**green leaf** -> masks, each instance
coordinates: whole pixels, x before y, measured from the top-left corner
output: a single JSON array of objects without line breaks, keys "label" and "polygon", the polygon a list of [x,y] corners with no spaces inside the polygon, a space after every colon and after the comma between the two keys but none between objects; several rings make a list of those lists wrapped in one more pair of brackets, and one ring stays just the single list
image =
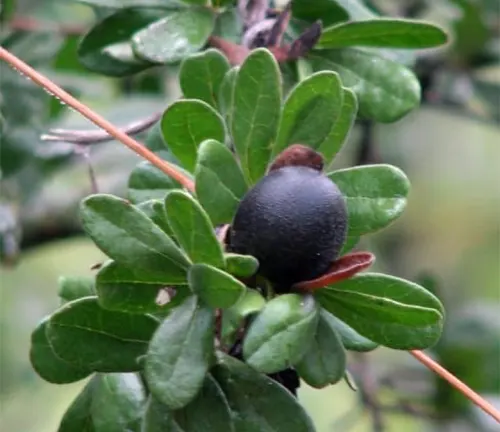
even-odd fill
[{"label": "green leaf", "polygon": [[249,184],[254,184],[265,174],[271,154],[271,150],[275,139],[280,114],[281,96],[281,77],[277,63],[272,54],[267,49],[255,49],[246,59],[237,73],[233,98],[234,106],[231,118],[231,128],[234,145],[241,162],[242,168]]},{"label": "green leaf", "polygon": [[137,374],[131,373],[114,373],[110,374],[100,374],[97,382],[93,390],[91,405],[91,414],[95,430],[95,432],[121,432],[126,431],[135,432],[139,432],[146,396],[141,380]]},{"label": "green leaf", "polygon": [[188,171],[193,172],[195,168],[198,148],[202,142],[208,139],[212,139],[223,142],[225,135],[224,123],[222,118],[211,106],[204,102],[197,100],[187,100],[178,100],[168,107],[162,117],[161,124],[164,139],[169,148],[176,157]]},{"label": "green leaf", "polygon": [[349,252],[357,246],[360,240],[360,236],[347,236],[346,240],[339,255],[339,256],[343,256]]},{"label": "green leaf", "polygon": [[243,255],[231,253],[225,254],[226,267],[226,271],[231,274],[237,277],[241,278],[245,278],[253,276],[256,272],[258,268],[259,264],[257,259],[252,256],[248,255]]},{"label": "green leaf", "polygon": [[342,100],[342,104],[340,108],[340,112],[333,126],[330,130],[325,140],[321,143],[317,149],[324,157],[326,161],[331,161],[338,153],[347,139],[356,119],[358,110],[358,102],[355,93],[351,90],[343,87],[342,91],[343,95]]},{"label": "green leaf", "polygon": [[209,49],[203,52],[195,54],[185,59],[181,65],[179,78],[181,89],[185,98],[196,99],[202,100],[217,109],[218,105],[218,98],[219,90],[225,75],[230,67],[229,63],[225,56],[217,50],[213,49]]},{"label": "green leaf", "polygon": [[182,305],[173,310],[163,322],[151,340],[145,363],[145,372],[147,381],[152,394],[170,409],[179,409],[186,405],[196,396],[204,381],[213,353],[213,347],[214,315],[212,310],[198,303],[196,297],[192,296],[184,301]]},{"label": "green leaf", "polygon": [[292,0],[292,14],[294,18],[296,18],[311,22],[318,20],[322,21],[323,25],[330,25],[334,23],[348,20],[349,15],[345,9],[335,0],[315,0],[312,2],[309,0]]},{"label": "green leaf", "polygon": [[360,111],[363,116],[384,123],[393,122],[401,118],[414,108],[419,105],[421,91],[419,81],[412,71],[400,64],[367,51],[347,48],[349,49],[317,51],[308,56],[315,70],[332,70],[338,72],[341,78],[343,85],[352,89],[357,95]]},{"label": "green leaf", "polygon": [[[243,21],[239,13],[237,8],[233,7],[234,8],[228,8],[217,15],[215,26],[213,33],[214,36],[218,36],[228,41],[238,44],[241,42],[243,33]],[[220,3],[229,3],[234,0],[216,0]]]},{"label": "green leaf", "polygon": [[88,382],[80,393],[72,403],[63,416],[58,428],[58,432],[73,432],[77,431],[82,432],[97,432],[94,426],[91,415],[91,407],[93,391],[99,380],[99,376],[96,375]]},{"label": "green leaf", "polygon": [[163,200],[155,199],[144,201],[137,205],[137,208],[143,212],[159,227],[168,235],[172,238],[174,237],[172,230],[169,225],[165,209]]},{"label": "green leaf", "polygon": [[83,227],[98,247],[111,258],[124,266],[141,268],[163,276],[165,283],[183,283],[185,279],[185,270],[189,263],[187,258],[168,235],[155,224],[142,212],[125,200],[107,194],[97,194],[86,198],[81,205],[81,214]]},{"label": "green leaf", "polygon": [[80,367],[68,362],[57,356],[50,344],[46,334],[48,316],[39,323],[31,335],[30,360],[33,367],[40,377],[49,382],[56,384],[61,384],[75,382],[80,380],[91,374],[92,370],[84,367]]},{"label": "green leaf", "polygon": [[234,91],[239,67],[233,67],[226,73],[219,90],[218,104],[220,113],[222,114],[227,125],[231,125],[231,120],[234,109]]},{"label": "green leaf", "polygon": [[364,0],[335,0],[336,3],[341,7],[345,9],[352,21],[366,20],[370,20],[379,16],[373,12],[366,6]]},{"label": "green leaf", "polygon": [[235,214],[241,198],[243,197],[247,190],[247,186],[241,170],[232,152],[224,145],[214,140],[207,140],[202,143],[198,150],[198,159],[195,174],[196,194],[201,204],[208,214],[214,226],[231,222]]},{"label": "green leaf", "polygon": [[335,143],[328,137],[341,111],[343,96],[342,86],[338,74],[330,71],[315,72],[303,80],[292,89],[285,101],[273,150],[273,157],[275,157],[287,147],[293,144],[298,143],[317,149],[321,147],[331,154],[331,145]]},{"label": "green leaf", "polygon": [[78,277],[60,276],[58,285],[59,287],[58,295],[61,299],[63,303],[77,299],[83,297],[95,295],[94,280],[93,278],[83,277]]},{"label": "green leaf", "polygon": [[441,28],[426,22],[414,20],[402,19],[376,19],[367,21],[354,21],[342,23],[324,29],[320,39],[314,48],[317,49],[326,49],[347,47],[354,46],[364,46],[398,48],[418,49],[435,47],[443,44],[447,42],[447,35]]},{"label": "green leaf", "polygon": [[154,396],[150,395],[146,405],[141,430],[141,432],[183,432],[180,427],[176,424],[173,413],[171,410],[155,398]]},{"label": "green leaf", "polygon": [[166,12],[157,10],[139,8],[121,10],[105,18],[91,29],[82,39],[78,48],[78,58],[85,67],[95,72],[112,76],[124,76],[133,74],[152,66],[152,64],[136,57],[133,52],[130,39],[135,32],[164,16]]},{"label": "green leaf", "polygon": [[371,351],[377,348],[378,344],[362,336],[352,328],[324,309],[321,310],[321,315],[337,333],[340,337],[343,345],[346,350],[361,352],[366,352]]},{"label": "green leaf", "polygon": [[169,190],[179,188],[181,187],[179,183],[168,176],[163,172],[149,162],[143,161],[133,170],[129,178],[128,185],[128,196],[131,201],[135,203],[140,203],[148,200],[157,199],[164,199]]},{"label": "green leaf", "polygon": [[212,370],[212,374],[225,394],[231,410],[234,414],[235,430],[239,432],[274,432],[278,431],[297,432],[314,432],[315,428],[312,421],[302,406],[292,394],[282,386],[268,377],[256,371],[249,366],[227,355],[220,353],[219,362]]},{"label": "green leaf", "polygon": [[[152,151],[162,156],[162,158],[169,160],[175,158],[168,149],[168,147],[163,137],[163,134],[161,126],[161,121],[159,120],[151,127],[147,133],[145,140],[145,146]],[[168,159],[163,157],[166,153],[169,157]],[[178,165],[178,161],[174,161],[175,164]]]},{"label": "green leaf", "polygon": [[331,324],[329,320],[325,318],[325,312],[321,311],[316,330],[314,335],[312,344],[302,359],[294,367],[302,379],[309,385],[316,388],[322,388],[330,384],[334,384],[342,379],[345,373],[346,361],[346,354],[340,338],[335,329]]},{"label": "green leaf", "polygon": [[222,324],[221,339],[226,343],[231,344],[230,340],[234,333],[242,324],[244,319],[253,314],[263,309],[266,303],[266,301],[260,293],[254,289],[246,288],[245,292],[233,306],[226,310],[222,315]]},{"label": "green leaf", "polygon": [[222,269],[225,265],[222,248],[215,234],[214,229],[208,216],[198,202],[187,193],[179,190],[169,192],[165,200],[165,207],[169,224],[176,238],[183,249],[191,259],[193,263],[204,263],[209,264]]},{"label": "green leaf", "polygon": [[263,309],[256,317],[249,328],[243,344],[243,354],[247,363],[259,371],[267,374],[277,372],[299,362],[311,345],[312,341],[312,335],[316,329],[318,318],[318,308],[313,296],[303,296],[296,294],[286,294],[275,298],[267,303]]},{"label": "green leaf", "polygon": [[150,397],[146,407],[143,424],[141,432],[195,432],[218,431],[230,432],[234,431],[234,427],[228,403],[224,394],[218,384],[209,373],[205,378],[203,385],[195,398],[187,405],[179,410],[173,411],[153,397]]},{"label": "green leaf", "polygon": [[220,308],[225,309],[234,305],[242,296],[245,290],[245,285],[241,282],[229,274],[216,268],[206,264],[194,264],[189,270],[188,277],[189,285],[193,292],[197,295],[209,306],[213,308]]},{"label": "green leaf", "polygon": [[409,181],[401,170],[391,165],[380,164],[378,165],[368,165],[340,170],[328,174],[329,178],[339,187],[347,202],[349,222],[348,236],[357,236],[379,230],[387,226],[401,215],[406,205],[406,200],[410,187]]},{"label": "green leaf", "polygon": [[442,305],[438,299],[424,288],[416,284],[396,277],[373,273],[365,273],[340,282],[316,292],[316,297],[324,308],[346,323],[359,333],[375,342],[390,348],[406,350],[428,348],[436,343],[442,333],[444,309]]},{"label": "green leaf", "polygon": [[215,379],[209,373],[206,377],[202,387],[195,399],[182,409],[174,412],[175,420],[182,430],[186,432],[196,432],[219,431],[230,432],[235,431],[234,424],[228,403],[222,390]]},{"label": "green leaf", "polygon": [[134,34],[132,41],[132,46],[135,52],[139,57],[151,62],[165,64],[176,63],[194,53],[203,47],[214,28],[215,22],[215,13],[207,8],[189,8],[173,12],[161,19],[151,24]]},{"label": "green leaf", "polygon": [[[148,269],[134,267],[136,268],[128,267],[116,262],[113,262],[106,265],[109,272],[106,278],[111,280],[116,278],[117,281],[124,282],[129,282],[133,284],[139,283],[150,284],[155,284],[163,286],[170,285],[187,285],[187,272],[184,277],[173,283],[171,275],[165,273],[160,271],[155,272]],[[112,266],[113,270],[110,270]]]},{"label": "green leaf", "polygon": [[130,272],[112,261],[101,268],[96,277],[96,287],[99,304],[102,308],[110,310],[132,313],[164,313],[176,306],[189,294],[189,289],[181,287],[177,289],[175,297],[167,304],[159,303],[158,298],[160,291],[166,286],[162,284],[131,280]]},{"label": "green leaf", "polygon": [[86,297],[67,303],[52,315],[47,323],[46,335],[50,345],[57,356],[78,368],[84,368],[100,372],[130,372],[142,369],[136,358],[145,354],[150,339],[159,323],[152,317],[145,315],[135,315],[101,309],[95,297]]}]

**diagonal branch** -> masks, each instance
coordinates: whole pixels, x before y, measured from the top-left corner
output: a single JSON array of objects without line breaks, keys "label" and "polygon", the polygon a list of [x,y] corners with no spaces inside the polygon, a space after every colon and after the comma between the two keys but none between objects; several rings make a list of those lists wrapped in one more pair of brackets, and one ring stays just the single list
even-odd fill
[{"label": "diagonal branch", "polygon": [[166,174],[183,185],[186,189],[192,192],[194,191],[194,185],[193,181],[181,172],[172,164],[165,161],[135,140],[86,106],[47,78],[35,70],[4,48],[0,46],[0,58],[6,62],[33,81],[77,111],[82,115],[104,130],[110,135],[122,143],[142,157],[150,162]]},{"label": "diagonal branch", "polygon": [[445,380],[464,395],[471,401],[497,421],[500,424],[500,412],[482,397],[444,368],[421,351],[414,350],[409,353],[416,358],[421,363]]}]

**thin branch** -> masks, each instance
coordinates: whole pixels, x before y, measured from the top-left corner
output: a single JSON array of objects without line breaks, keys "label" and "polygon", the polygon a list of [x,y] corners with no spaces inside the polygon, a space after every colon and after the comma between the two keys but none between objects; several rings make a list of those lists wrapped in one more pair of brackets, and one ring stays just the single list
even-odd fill
[{"label": "thin branch", "polygon": [[[106,142],[114,139],[114,137],[104,130],[83,130],[61,129],[50,129],[48,133],[40,136],[41,141],[64,142],[82,145],[85,146]],[[156,113],[142,119],[136,120],[121,128],[120,128],[123,133],[130,135],[136,135],[148,129],[158,121],[161,117],[161,113]]]},{"label": "thin branch", "polygon": [[500,412],[482,397],[444,368],[421,351],[417,350],[414,350],[409,353],[416,358],[419,362],[423,364],[434,372],[469,399],[473,403],[475,404],[499,423],[500,423]]},{"label": "thin branch", "polygon": [[47,78],[35,70],[4,48],[0,46],[0,58],[24,75],[74,109],[119,141],[148,161],[185,187],[189,191],[194,192],[194,185],[193,181],[182,173],[173,165],[162,159],[145,147],[86,106]]},{"label": "thin branch", "polygon": [[7,24],[9,29],[20,31],[33,32],[55,32],[65,36],[80,35],[86,32],[85,27],[67,24],[62,24],[44,23],[32,18],[26,17],[15,17]]}]

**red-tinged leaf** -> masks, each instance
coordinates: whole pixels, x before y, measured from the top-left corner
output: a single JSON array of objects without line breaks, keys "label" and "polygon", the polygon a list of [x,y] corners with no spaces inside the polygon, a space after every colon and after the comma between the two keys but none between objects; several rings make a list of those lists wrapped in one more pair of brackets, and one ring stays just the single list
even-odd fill
[{"label": "red-tinged leaf", "polygon": [[375,256],[369,252],[355,252],[343,256],[334,261],[328,272],[317,278],[312,280],[300,282],[294,285],[293,288],[305,291],[310,291],[321,288],[351,277],[361,271],[371,266],[375,260]]}]

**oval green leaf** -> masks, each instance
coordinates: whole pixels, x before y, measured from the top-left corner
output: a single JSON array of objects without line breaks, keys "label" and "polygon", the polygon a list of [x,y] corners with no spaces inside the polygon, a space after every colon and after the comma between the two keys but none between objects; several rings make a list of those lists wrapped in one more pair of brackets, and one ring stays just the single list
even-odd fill
[{"label": "oval green leaf", "polygon": [[61,299],[63,303],[77,299],[83,297],[91,296],[95,295],[94,279],[87,277],[74,277],[62,276],[59,278],[58,287],[59,289],[58,294]]},{"label": "oval green leaf", "polygon": [[95,72],[111,76],[124,76],[133,74],[152,66],[152,63],[137,58],[132,51],[131,38],[135,32],[164,16],[166,11],[141,9],[127,9],[118,11],[107,17],[93,27],[82,39],[78,47],[78,58],[85,67]]},{"label": "oval green leaf", "polygon": [[59,432],[73,432],[77,431],[82,432],[96,432],[91,415],[91,406],[93,394],[93,391],[99,380],[99,376],[95,375],[89,381],[71,404],[63,416],[57,430]]},{"label": "oval green leaf", "polygon": [[132,268],[139,268],[143,271],[150,270],[153,274],[161,274],[166,283],[184,283],[186,275],[185,270],[189,263],[187,258],[168,235],[142,212],[128,202],[115,196],[103,194],[97,194],[89,197],[82,201],[81,208],[81,215],[83,227],[98,247],[112,259],[125,266]]},{"label": "oval green leaf", "polygon": [[443,326],[443,306],[435,296],[417,284],[392,276],[373,273],[365,273],[340,282],[316,292],[316,297],[323,307],[343,321],[362,335],[377,343],[395,349],[407,350],[428,348],[437,342],[441,334]]},{"label": "oval green leaf", "polygon": [[184,432],[203,432],[214,431],[234,432],[235,430],[232,416],[227,399],[216,380],[209,374],[208,374],[196,398],[183,408],[174,412],[175,421]]},{"label": "oval green leaf", "polygon": [[398,63],[369,52],[361,50],[346,48],[347,49],[317,51],[308,57],[315,70],[332,70],[338,72],[341,78],[343,85],[352,89],[357,95],[361,114],[366,117],[384,123],[394,122],[419,105],[421,91],[419,81],[413,72],[406,67]]},{"label": "oval green leaf", "polygon": [[189,268],[188,277],[189,285],[192,291],[202,299],[204,303],[213,308],[220,308],[225,309],[231,307],[241,298],[245,291],[245,285],[241,282],[229,274],[216,268],[206,264],[195,264]]},{"label": "oval green leaf", "polygon": [[336,155],[337,155],[348,138],[357,116],[358,110],[358,102],[355,93],[350,89],[346,88],[342,88],[343,95],[342,100],[342,104],[340,108],[340,112],[336,120],[324,141],[319,146],[317,149],[324,157],[326,161],[332,161]]},{"label": "oval green leaf", "polygon": [[368,165],[340,170],[328,174],[329,178],[339,187],[347,202],[349,221],[348,236],[358,236],[379,230],[387,226],[401,215],[405,208],[410,186],[408,178],[399,168],[385,164]]},{"label": "oval green leaf", "polygon": [[149,281],[133,280],[129,271],[111,260],[100,269],[96,277],[96,288],[99,304],[102,308],[110,310],[141,314],[148,313],[164,313],[176,306],[190,293],[187,287],[180,287],[176,289],[176,295],[167,304],[158,301],[158,297],[165,284],[151,283]]},{"label": "oval green leaf", "polygon": [[47,323],[46,336],[56,355],[77,367],[100,372],[130,372],[140,370],[141,366],[138,362],[138,357],[144,355],[147,349],[149,341],[157,327],[158,323],[153,317],[145,315],[137,315],[105,310],[99,307],[97,297],[87,297],[67,303],[52,315]]},{"label": "oval green leaf", "polygon": [[333,144],[328,138],[331,130],[339,116],[342,105],[343,95],[342,86],[338,74],[330,71],[320,71],[309,76],[297,84],[290,92],[284,103],[276,139],[273,149],[273,157],[275,157],[290,145],[299,143],[318,150],[321,146],[328,151],[329,144]]},{"label": "oval green leaf", "polygon": [[54,351],[47,338],[46,331],[48,316],[38,324],[31,336],[31,344],[29,356],[33,367],[40,377],[49,382],[56,384],[61,384],[75,382],[80,380],[91,374],[92,370],[67,361],[59,357]]},{"label": "oval green leaf", "polygon": [[313,22],[320,19],[324,25],[330,25],[337,22],[341,22],[349,19],[349,15],[345,8],[335,0],[314,0],[314,3],[309,0],[292,0],[292,13],[293,17],[306,21]]},{"label": "oval green leaf", "polygon": [[198,159],[195,173],[196,183],[196,194],[201,204],[208,214],[214,226],[231,222],[235,214],[241,198],[243,197],[247,190],[247,186],[242,172],[232,152],[224,145],[214,140],[207,140],[202,143],[198,150]]},{"label": "oval green leaf", "polygon": [[164,64],[176,63],[196,52],[203,47],[214,28],[215,22],[215,13],[207,8],[189,8],[173,12],[161,19],[148,25],[148,26],[134,34],[132,41],[132,46],[135,53],[141,58],[147,61]]},{"label": "oval green leaf", "polygon": [[159,227],[170,237],[175,241],[174,235],[170,226],[168,222],[164,205],[164,199],[151,199],[153,200],[144,201],[137,205],[137,208],[143,212]]},{"label": "oval green leaf", "polygon": [[340,337],[343,345],[346,350],[361,352],[368,352],[377,348],[378,344],[362,336],[351,327],[324,309],[321,310],[321,315],[337,333]]},{"label": "oval green leaf", "polygon": [[150,343],[145,362],[145,376],[152,394],[170,409],[180,409],[194,399],[203,384],[213,353],[214,312],[210,309],[199,304],[194,295],[184,301],[184,303],[172,311],[157,330]]},{"label": "oval green leaf", "polygon": [[296,294],[286,294],[275,298],[267,303],[251,324],[245,337],[243,345],[243,355],[248,364],[261,372],[268,374],[280,371],[299,362],[311,345],[313,335],[317,325],[318,317],[318,307],[313,297],[308,295],[304,296]]},{"label": "oval green leaf", "polygon": [[202,142],[209,139],[213,139],[217,141],[224,142],[225,134],[224,122],[220,115],[208,104],[199,100],[178,100],[168,107],[162,117],[161,124],[164,139],[171,151],[175,156],[190,173],[195,170],[198,148]]},{"label": "oval green leaf", "polygon": [[254,275],[258,269],[259,263],[257,259],[252,256],[248,255],[243,255],[231,253],[228,253],[224,255],[226,263],[226,271],[231,274],[239,278],[246,278],[250,277]]},{"label": "oval green leaf", "polygon": [[96,432],[108,432],[139,431],[146,398],[145,391],[140,378],[138,374],[130,373],[113,373],[111,374],[100,374],[93,390],[90,409],[95,431]]},{"label": "oval green leaf", "polygon": [[443,44],[447,42],[447,35],[441,28],[423,21],[403,19],[386,19],[381,18],[372,20],[344,22],[324,29],[320,39],[314,48],[317,49],[326,49],[347,47],[354,46],[364,46],[394,48],[419,49],[435,47]]},{"label": "oval green leaf", "polygon": [[271,151],[276,135],[280,113],[281,101],[281,75],[276,61],[273,55],[266,49],[255,49],[246,59],[240,68],[236,76],[233,100],[233,109],[231,117],[231,132],[235,148],[240,160],[244,174],[249,184],[254,184],[264,175],[271,155]]},{"label": "oval green leaf", "polygon": [[334,384],[342,379],[345,373],[346,361],[346,354],[340,338],[335,329],[331,324],[329,320],[325,318],[325,314],[321,313],[317,325],[316,332],[313,337],[313,342],[299,363],[295,364],[294,367],[302,379],[309,385],[316,388],[322,388],[330,384]]},{"label": "oval green leaf", "polygon": [[218,105],[218,98],[219,90],[225,75],[230,67],[229,63],[225,56],[217,50],[213,49],[209,49],[203,52],[195,54],[187,58],[182,62],[179,74],[179,80],[182,92],[185,98],[196,99],[202,100],[217,109]]},{"label": "oval green leaf", "polygon": [[193,263],[205,263],[220,268],[225,266],[222,247],[215,234],[213,226],[207,214],[196,200],[187,193],[179,190],[169,192],[165,200],[165,208],[169,225],[174,233],[177,240],[185,252],[191,259]]},{"label": "oval green leaf", "polygon": [[235,430],[239,432],[274,432],[278,431],[297,432],[314,432],[315,428],[313,422],[302,406],[292,394],[282,386],[268,377],[258,372],[246,364],[230,356],[220,353],[218,364],[210,371],[224,393],[231,409],[234,414]]},{"label": "oval green leaf", "polygon": [[240,67],[233,67],[226,73],[222,82],[221,86],[219,90],[218,101],[219,110],[221,114],[222,114],[227,125],[231,125],[231,118],[234,108],[234,90],[236,82],[237,74]]},{"label": "oval green leaf", "polygon": [[180,427],[176,424],[173,413],[170,409],[160,402],[154,396],[150,395],[146,404],[141,428],[141,432],[183,432]]},{"label": "oval green leaf", "polygon": [[266,301],[260,293],[254,289],[246,288],[245,292],[236,303],[222,314],[222,324],[221,337],[222,341],[228,345],[232,345],[233,341],[233,337],[236,331],[243,323],[244,319],[253,314],[258,312],[264,308]]}]

